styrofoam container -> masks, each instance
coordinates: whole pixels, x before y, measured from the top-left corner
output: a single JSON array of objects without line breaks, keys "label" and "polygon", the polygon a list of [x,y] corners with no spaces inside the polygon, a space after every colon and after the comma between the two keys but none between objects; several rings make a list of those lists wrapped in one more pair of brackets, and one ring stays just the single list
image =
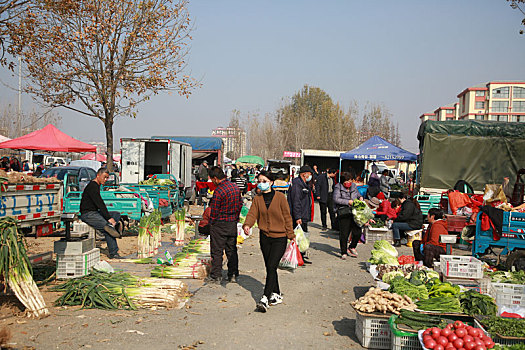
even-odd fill
[{"label": "styrofoam container", "polygon": [[388,318],[380,318],[372,316],[363,316],[356,312],[356,335],[362,346],[366,348],[375,349],[390,349],[391,345],[391,331],[388,322]]},{"label": "styrofoam container", "polygon": [[466,278],[475,279],[479,279],[483,277],[482,265],[481,261],[471,256],[440,255],[440,261],[441,271],[444,276],[449,277]]},{"label": "styrofoam container", "polygon": [[451,244],[456,243],[457,239],[457,236],[453,235],[440,235],[440,242],[445,243]]}]

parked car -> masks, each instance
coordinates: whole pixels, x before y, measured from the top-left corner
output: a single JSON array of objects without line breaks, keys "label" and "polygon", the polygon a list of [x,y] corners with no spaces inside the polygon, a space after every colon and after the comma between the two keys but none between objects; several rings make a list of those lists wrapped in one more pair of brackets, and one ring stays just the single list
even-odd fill
[{"label": "parked car", "polygon": [[55,167],[47,169],[44,172],[40,177],[46,177],[44,178],[55,177],[59,179],[59,180],[63,180],[66,174],[68,174],[68,183],[72,184],[78,182],[79,186],[78,190],[83,191],[87,184],[96,177],[96,173],[93,169],[88,167],[68,166],[62,167]]}]

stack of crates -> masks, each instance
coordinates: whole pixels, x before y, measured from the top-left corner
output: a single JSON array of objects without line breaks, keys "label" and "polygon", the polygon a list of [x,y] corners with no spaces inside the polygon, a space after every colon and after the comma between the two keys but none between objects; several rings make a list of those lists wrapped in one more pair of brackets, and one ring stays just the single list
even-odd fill
[{"label": "stack of crates", "polygon": [[507,306],[511,307],[516,306],[525,307],[525,285],[514,284],[504,283],[491,283],[491,294],[495,299],[498,307]]},{"label": "stack of crates", "polygon": [[379,240],[386,240],[390,243],[393,244],[393,234],[392,230],[387,228],[388,227],[378,228],[366,227],[365,230],[365,236],[367,244],[372,244],[373,246],[373,243]]},{"label": "stack of crates", "polygon": [[88,275],[96,263],[100,261],[100,251],[98,248],[94,248],[86,252],[67,254],[56,254],[56,259],[57,265],[56,274],[58,279],[65,279],[82,277]]},{"label": "stack of crates", "polygon": [[445,277],[459,278],[472,279],[479,279],[483,278],[483,270],[481,261],[471,256],[440,255],[440,263],[441,271]]}]

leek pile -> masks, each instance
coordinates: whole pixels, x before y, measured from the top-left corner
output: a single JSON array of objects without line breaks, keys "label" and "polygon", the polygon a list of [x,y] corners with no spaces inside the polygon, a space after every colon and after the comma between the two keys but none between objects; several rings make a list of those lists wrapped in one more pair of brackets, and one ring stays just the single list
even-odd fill
[{"label": "leek pile", "polygon": [[139,226],[138,243],[138,258],[145,258],[153,256],[158,253],[158,248],[161,243],[161,211],[157,209],[150,214],[141,218]]},{"label": "leek pile", "polygon": [[181,281],[152,278],[140,278],[127,273],[109,273],[93,271],[92,275],[70,280],[51,289],[65,293],[54,303],[59,306],[80,306],[84,308],[115,309],[130,309],[158,307],[173,308],[180,308],[184,303],[184,299],[187,295],[187,286]]},{"label": "leek pile", "polygon": [[208,276],[210,265],[210,240],[201,239],[190,241],[189,243],[182,251],[174,256],[174,265],[157,265],[151,272],[151,276],[162,278],[185,278],[202,279]]},{"label": "leek pile", "polygon": [[175,212],[176,226],[175,246],[182,246],[184,245],[185,235],[185,209],[180,209]]},{"label": "leek pile", "polygon": [[28,257],[26,251],[22,235],[18,232],[17,227],[16,220],[11,217],[0,219],[0,247],[1,251],[0,258],[0,274],[15,294],[20,301],[27,309],[27,313],[29,317],[44,317],[50,315],[42,296],[32,276],[32,268]]}]

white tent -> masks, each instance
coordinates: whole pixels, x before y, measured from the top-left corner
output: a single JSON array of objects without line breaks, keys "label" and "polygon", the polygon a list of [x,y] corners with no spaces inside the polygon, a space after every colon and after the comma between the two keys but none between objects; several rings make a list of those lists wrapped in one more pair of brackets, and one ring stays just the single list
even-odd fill
[{"label": "white tent", "polygon": [[2,135],[0,135],[0,143],[3,142],[11,140],[11,139]]}]

